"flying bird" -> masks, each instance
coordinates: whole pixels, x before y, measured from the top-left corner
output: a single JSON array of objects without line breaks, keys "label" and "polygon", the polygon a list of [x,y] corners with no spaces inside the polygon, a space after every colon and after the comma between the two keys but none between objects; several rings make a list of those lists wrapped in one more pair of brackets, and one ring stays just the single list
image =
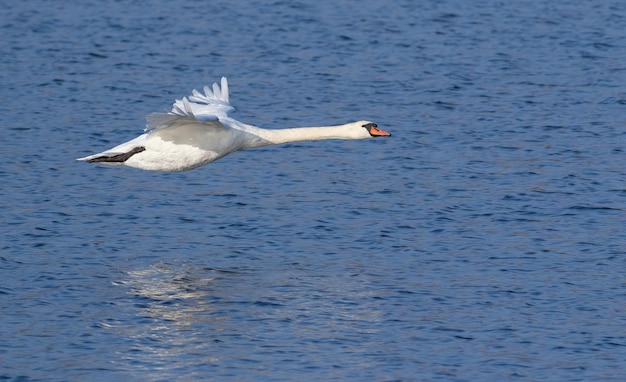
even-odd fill
[{"label": "flying bird", "polygon": [[77,159],[85,162],[124,165],[144,170],[161,171],[188,171],[207,164],[239,150],[299,141],[333,139],[361,139],[392,135],[368,120],[333,126],[305,127],[280,129],[266,129],[243,123],[228,116],[236,109],[230,104],[227,78],[221,77],[221,86],[214,82],[212,88],[205,86],[202,93],[194,89],[191,95],[175,101],[171,111],[167,113],[152,113],[147,116],[147,123],[143,134],[129,141],[105,151]]}]

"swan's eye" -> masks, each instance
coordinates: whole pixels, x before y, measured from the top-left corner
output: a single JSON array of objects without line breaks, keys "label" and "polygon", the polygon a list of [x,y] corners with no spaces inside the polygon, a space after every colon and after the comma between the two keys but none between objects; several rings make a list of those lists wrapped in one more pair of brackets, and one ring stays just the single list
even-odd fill
[{"label": "swan's eye", "polygon": [[373,128],[377,128],[378,126],[374,123],[368,123],[364,125],[361,126],[369,129]]}]

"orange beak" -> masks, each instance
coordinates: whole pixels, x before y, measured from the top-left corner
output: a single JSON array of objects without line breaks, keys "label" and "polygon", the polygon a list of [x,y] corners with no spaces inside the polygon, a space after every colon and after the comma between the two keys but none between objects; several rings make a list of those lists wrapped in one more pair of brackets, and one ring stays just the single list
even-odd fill
[{"label": "orange beak", "polygon": [[391,134],[390,133],[378,128],[379,127],[372,127],[370,130],[370,134],[373,136],[391,136]]}]

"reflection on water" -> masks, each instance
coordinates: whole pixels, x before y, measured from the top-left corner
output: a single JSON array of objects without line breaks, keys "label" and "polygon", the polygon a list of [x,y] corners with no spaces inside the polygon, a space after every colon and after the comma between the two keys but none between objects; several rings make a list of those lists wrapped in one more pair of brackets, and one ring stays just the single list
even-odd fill
[{"label": "reflection on water", "polygon": [[[194,269],[184,265],[160,263],[145,269],[127,271],[127,279],[119,281],[118,285],[127,287],[129,297],[128,324],[108,326],[119,335],[124,337],[125,342],[131,344],[132,349],[125,349],[119,353],[121,366],[128,370],[136,370],[143,365],[141,376],[149,370],[154,378],[165,378],[177,369],[198,364],[209,364],[219,361],[220,357],[211,350],[210,332],[218,333],[222,330],[220,323],[229,318],[217,313],[213,306],[215,299],[213,295],[216,284],[225,278],[237,276],[237,272],[223,271],[210,268]],[[188,356],[195,353],[195,357]],[[219,342],[216,338],[212,340]]]},{"label": "reflection on water", "polygon": [[[326,358],[331,349],[341,343],[351,363],[374,367],[362,357],[378,353],[385,327],[381,324],[385,315],[388,292],[372,286],[372,275],[366,273],[361,263],[350,262],[329,264],[328,275],[302,268],[273,271],[267,269],[253,272],[230,272],[184,263],[157,263],[147,268],[128,271],[125,278],[115,284],[126,289],[124,304],[125,319],[101,325],[119,336],[121,344],[117,352],[116,366],[134,376],[153,379],[173,379],[179,371],[192,369],[202,374],[208,368],[220,366],[221,375],[227,375],[232,368],[239,369],[242,362],[254,364],[249,370],[252,376],[263,369],[269,359],[281,359],[295,371]],[[312,285],[324,286],[315,290],[310,289]]]}]

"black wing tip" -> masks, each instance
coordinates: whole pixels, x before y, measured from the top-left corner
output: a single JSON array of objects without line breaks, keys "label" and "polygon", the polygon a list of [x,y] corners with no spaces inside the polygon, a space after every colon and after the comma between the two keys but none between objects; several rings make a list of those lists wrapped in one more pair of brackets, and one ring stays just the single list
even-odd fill
[{"label": "black wing tip", "polygon": [[92,163],[122,163],[126,161],[135,154],[145,151],[145,147],[140,146],[134,148],[128,152],[111,156],[103,156],[92,158],[87,160],[87,162]]}]

